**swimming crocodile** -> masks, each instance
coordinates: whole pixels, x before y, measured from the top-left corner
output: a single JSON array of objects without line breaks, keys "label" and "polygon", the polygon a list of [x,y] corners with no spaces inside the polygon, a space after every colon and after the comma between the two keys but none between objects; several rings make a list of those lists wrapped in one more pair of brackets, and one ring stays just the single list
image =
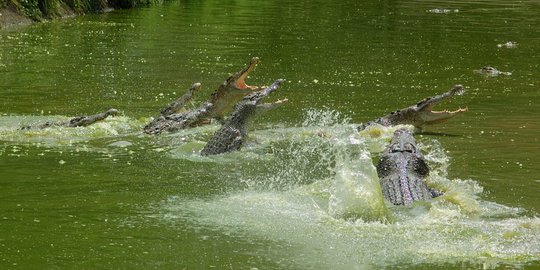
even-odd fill
[{"label": "swimming crocodile", "polygon": [[513,41],[509,41],[504,43],[498,44],[497,43],[497,47],[502,48],[502,47],[511,48],[517,48],[518,44],[518,43]]},{"label": "swimming crocodile", "polygon": [[278,88],[284,80],[281,79],[276,81],[270,86],[262,90],[250,94],[244,97],[241,101],[237,103],[234,110],[230,116],[220,129],[216,132],[201,151],[201,155],[206,156],[219,154],[239,150],[243,145],[247,138],[247,127],[249,120],[255,116],[258,112],[272,109],[288,101],[287,99],[281,100],[271,103],[260,103],[260,101]]},{"label": "swimming crocodile", "polygon": [[118,110],[112,108],[104,112],[93,115],[87,116],[80,116],[72,118],[66,121],[49,121],[42,124],[36,126],[32,126],[28,125],[21,127],[21,130],[27,130],[36,128],[41,129],[47,128],[55,126],[64,127],[85,127],[97,122],[105,119],[110,116],[114,116],[118,114]]},{"label": "swimming crocodile", "polygon": [[385,149],[377,166],[377,172],[380,179],[384,197],[392,203],[396,205],[407,205],[419,200],[428,200],[443,194],[436,190],[428,188],[424,180],[429,175],[429,168],[421,152],[418,148],[415,140],[411,131],[407,129],[403,128],[395,131],[392,139],[390,143]]},{"label": "swimming crocodile", "polygon": [[512,72],[507,72],[501,71],[491,66],[484,66],[479,70],[475,71],[477,72],[484,75],[493,77],[501,75],[505,75],[509,76],[512,75]]},{"label": "swimming crocodile", "polygon": [[369,126],[376,123],[385,126],[393,126],[403,124],[413,125],[417,128],[421,128],[425,125],[429,125],[446,121],[468,110],[467,108],[450,111],[446,110],[442,111],[433,111],[432,108],[437,104],[456,95],[460,95],[464,93],[464,89],[463,86],[458,84],[454,86],[451,90],[442,94],[426,98],[416,104],[403,109],[392,112],[385,116],[369,122],[362,124],[358,127],[358,131],[363,130]]},{"label": "swimming crocodile", "polygon": [[[210,123],[211,119],[216,119],[222,123],[226,113],[230,111],[234,105],[246,95],[254,91],[262,89],[264,87],[252,86],[247,85],[245,81],[249,73],[254,70],[259,61],[258,56],[251,59],[250,63],[241,70],[226,79],[211,96],[207,101],[200,105],[197,109],[182,113],[176,112],[177,108],[183,106],[184,101],[180,100],[178,105],[169,106],[162,111],[161,115],[144,127],[144,132],[148,134],[159,134],[164,131],[173,132],[178,130],[197,126]],[[188,91],[185,95],[191,96],[188,93],[197,91],[201,86],[196,82]],[[174,109],[166,109],[171,107]]]}]

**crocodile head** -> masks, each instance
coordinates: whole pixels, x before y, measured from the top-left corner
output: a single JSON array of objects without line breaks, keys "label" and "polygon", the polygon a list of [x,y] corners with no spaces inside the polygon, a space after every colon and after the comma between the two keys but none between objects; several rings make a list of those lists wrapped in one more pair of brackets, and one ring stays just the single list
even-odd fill
[{"label": "crocodile head", "polygon": [[228,87],[233,87],[240,92],[245,92],[246,91],[259,89],[259,87],[255,86],[251,86],[247,85],[245,81],[250,72],[254,70],[256,66],[259,62],[259,58],[257,57],[253,57],[248,65],[246,65],[243,69],[232,75],[227,79],[225,83],[226,83]]},{"label": "crocodile head", "polygon": [[254,70],[259,61],[259,57],[253,57],[249,63],[244,68],[227,78],[211,96],[210,101],[213,105],[213,111],[212,116],[216,118],[221,118],[239,101],[248,94],[254,91],[262,89],[263,87],[251,86],[246,83],[246,79],[250,72]]},{"label": "crocodile head", "polygon": [[286,99],[271,103],[262,103],[262,100],[277,89],[284,80],[279,79],[275,81],[272,85],[262,90],[257,91],[247,95],[243,99],[237,103],[233,112],[220,129],[218,130],[201,151],[201,155],[206,156],[219,154],[239,150],[245,142],[247,138],[247,125],[250,119],[257,114],[258,111],[265,111],[276,107],[288,101]]},{"label": "crocodile head", "polygon": [[104,113],[108,116],[115,116],[119,114],[117,113],[119,113],[117,109],[112,108],[108,110]]},{"label": "crocodile head", "polygon": [[413,134],[409,129],[402,128],[395,131],[392,139],[387,149],[388,153],[405,152],[411,153],[416,154],[420,153],[419,149],[417,148],[415,140]]},{"label": "crocodile head", "polygon": [[455,95],[460,95],[464,93],[463,85],[456,85],[449,91],[439,95],[426,98],[418,103],[400,110],[393,111],[389,114],[372,121],[359,125],[358,130],[360,131],[365,129],[372,124],[378,124],[384,126],[407,125],[412,125],[417,128],[421,128],[425,125],[430,125],[446,121],[455,116],[467,111],[467,108],[460,108],[454,111],[442,110],[444,111],[437,111],[433,110],[434,106],[443,101],[449,99]]},{"label": "crocodile head", "polygon": [[278,87],[284,82],[283,78],[275,81],[272,85],[263,89],[264,90],[257,91],[247,95],[239,102],[237,104],[233,113],[230,118],[231,122],[245,123],[247,119],[259,112],[269,110],[279,106],[284,103],[288,102],[288,99],[279,100],[271,103],[262,103],[263,99],[267,97],[271,93],[278,89]]},{"label": "crocodile head", "polygon": [[439,95],[427,98],[419,102],[415,105],[411,106],[400,111],[394,112],[396,114],[400,114],[407,120],[405,122],[419,128],[425,125],[429,125],[443,122],[449,120],[455,116],[468,111],[468,108],[462,108],[452,111],[447,110],[437,111],[433,110],[433,107],[443,101],[448,100],[455,95],[462,95],[465,91],[462,85],[456,85],[449,91]]},{"label": "crocodile head", "polygon": [[512,75],[512,72],[509,72],[501,71],[491,66],[485,66],[480,69],[475,71],[483,75],[495,77],[501,75],[505,75],[509,76]]}]

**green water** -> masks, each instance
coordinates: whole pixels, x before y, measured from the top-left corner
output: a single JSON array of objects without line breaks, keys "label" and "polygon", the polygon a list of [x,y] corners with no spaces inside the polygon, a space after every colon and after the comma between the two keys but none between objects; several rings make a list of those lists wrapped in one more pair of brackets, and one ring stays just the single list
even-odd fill
[{"label": "green water", "polygon": [[[260,1],[176,1],[157,6],[45,23],[0,32],[0,269],[353,269],[394,268],[446,269],[477,268],[539,268],[540,250],[540,155],[538,151],[540,128],[540,56],[540,4],[535,1]],[[247,82],[252,85],[267,85],[281,77],[287,81],[271,98],[289,98],[289,103],[256,119],[249,144],[240,152],[205,159],[196,153],[218,127],[214,125],[157,137],[142,135],[141,127],[165,105],[183,93],[193,82],[202,82],[203,89],[194,102],[202,102],[229,75],[244,66],[255,55],[262,60]],[[448,192],[442,198],[405,208],[385,206],[376,190],[373,164],[393,129],[374,130],[380,137],[354,132],[352,127],[451,88],[457,82],[466,86],[466,94],[438,107],[452,109],[468,106],[469,112],[446,123],[426,128],[417,138],[432,168],[430,182]],[[123,115],[86,128],[58,128],[36,131],[17,131],[18,126],[103,111],[113,106]],[[511,74],[488,78],[474,71],[488,64]],[[508,40],[519,43],[516,48],[497,47]],[[359,219],[345,220],[343,212],[350,212]],[[447,13],[428,12],[436,7],[449,9]]]}]

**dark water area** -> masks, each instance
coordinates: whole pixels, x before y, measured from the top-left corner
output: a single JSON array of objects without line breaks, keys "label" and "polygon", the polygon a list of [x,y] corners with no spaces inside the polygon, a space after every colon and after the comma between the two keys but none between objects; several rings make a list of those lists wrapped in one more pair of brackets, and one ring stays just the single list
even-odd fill
[{"label": "dark water area", "polygon": [[[540,4],[536,1],[173,1],[154,6],[42,23],[0,33],[0,269],[82,268],[177,269],[364,269],[381,268],[442,269],[483,268],[540,268],[540,166],[539,138],[540,92]],[[440,110],[468,107],[469,111],[445,123],[429,126],[416,136],[431,164],[433,181],[452,187],[448,197],[404,210],[362,202],[364,221],[349,221],[334,217],[333,199],[351,202],[355,199],[334,191],[335,181],[348,181],[345,171],[362,171],[367,177],[353,179],[367,187],[373,167],[346,156],[339,148],[351,136],[359,140],[360,152],[377,159],[378,152],[389,138],[370,139],[351,132],[350,125],[365,122],[449,89],[456,84],[465,85],[465,94],[435,107]],[[141,135],[142,126],[196,81],[204,86],[193,102],[202,102],[232,73],[240,69],[255,55],[262,60],[246,82],[251,85],[268,85],[280,77],[287,81],[270,99],[289,98],[289,103],[265,114],[253,122],[251,143],[243,151],[206,159],[196,154],[218,125],[156,137]],[[114,106],[123,115],[88,128],[60,128],[32,132],[16,130],[20,125],[103,111]],[[393,213],[394,222],[370,221],[383,208]],[[489,65],[512,75],[486,76],[476,71]],[[514,49],[503,46],[509,40],[518,44]]]}]

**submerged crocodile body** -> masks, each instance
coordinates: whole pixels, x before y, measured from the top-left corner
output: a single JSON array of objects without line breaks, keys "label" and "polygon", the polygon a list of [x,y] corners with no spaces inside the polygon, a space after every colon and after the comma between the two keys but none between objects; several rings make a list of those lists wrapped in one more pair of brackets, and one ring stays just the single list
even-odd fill
[{"label": "submerged crocodile body", "polygon": [[198,91],[201,87],[200,83],[193,84],[186,94],[175,102],[171,103],[167,108],[163,109],[158,117],[144,127],[144,132],[148,134],[159,134],[163,132],[173,132],[178,130],[197,126],[210,123],[211,119],[216,119],[222,122],[226,113],[230,111],[234,105],[246,95],[254,91],[262,89],[262,87],[252,86],[247,85],[245,80],[249,73],[254,70],[259,61],[259,57],[254,57],[247,66],[238,72],[232,75],[223,82],[207,101],[202,104],[196,109],[186,112],[177,112],[186,102],[190,100],[194,92]]},{"label": "submerged crocodile body", "polygon": [[216,132],[201,151],[201,155],[206,156],[219,154],[239,150],[243,145],[247,138],[247,127],[249,120],[255,116],[259,112],[269,110],[287,102],[287,99],[281,100],[271,103],[260,103],[261,100],[277,89],[284,80],[277,80],[270,86],[262,90],[250,94],[246,96],[236,105],[234,110],[230,116],[220,129]]},{"label": "submerged crocodile body", "polygon": [[118,114],[118,110],[114,109],[110,109],[105,112],[93,115],[87,116],[78,116],[66,121],[58,121],[54,122],[50,121],[46,122],[46,123],[35,126],[25,126],[21,127],[22,130],[37,129],[42,129],[51,127],[55,126],[64,127],[85,127],[95,123],[103,120],[110,116],[114,116]]},{"label": "submerged crocodile body", "polygon": [[502,47],[511,48],[517,48],[518,44],[518,43],[513,41],[509,41],[504,43],[498,44],[497,43],[497,47],[502,48]]},{"label": "submerged crocodile body", "polygon": [[403,109],[392,112],[387,115],[359,126],[357,130],[363,130],[373,124],[379,124],[385,126],[393,126],[403,124],[415,126],[417,128],[421,128],[426,125],[434,124],[446,121],[455,116],[467,111],[467,108],[450,111],[446,110],[442,111],[433,111],[432,108],[437,104],[456,95],[460,95],[464,93],[464,89],[462,85],[456,85],[450,90],[442,94],[435,96],[426,98],[416,104]]},{"label": "submerged crocodile body", "polygon": [[491,66],[485,66],[478,70],[477,71],[477,72],[484,75],[489,76],[495,77],[501,75],[505,75],[509,76],[512,75],[512,72],[507,72],[501,71]]},{"label": "submerged crocodile body", "polygon": [[428,200],[443,194],[440,192],[429,188],[423,180],[429,175],[429,168],[421,152],[418,148],[411,131],[405,128],[396,130],[390,143],[385,149],[377,166],[377,172],[380,179],[384,197],[392,203],[396,205],[407,205],[419,200]]}]

